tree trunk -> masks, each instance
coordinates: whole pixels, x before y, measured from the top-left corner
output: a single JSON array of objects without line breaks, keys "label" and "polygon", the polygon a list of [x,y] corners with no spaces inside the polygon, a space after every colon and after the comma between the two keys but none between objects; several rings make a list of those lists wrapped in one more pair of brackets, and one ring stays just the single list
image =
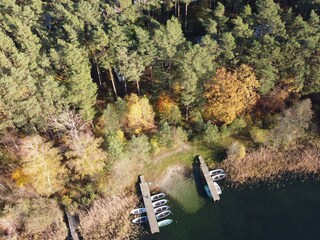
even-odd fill
[{"label": "tree trunk", "polygon": [[128,95],[127,84],[127,82],[125,78],[124,79],[124,84],[125,90],[125,94]]},{"label": "tree trunk", "polygon": [[113,88],[116,100],[118,97],[117,92],[114,80],[114,78],[111,67],[109,68],[109,72]]},{"label": "tree trunk", "polygon": [[187,21],[188,11],[188,7],[189,3],[186,3],[185,8],[185,32],[187,29]]},{"label": "tree trunk", "polygon": [[137,86],[137,90],[139,97],[140,95],[140,87],[138,79],[136,82]]},{"label": "tree trunk", "polygon": [[177,17],[179,20],[180,16],[180,0],[178,3],[178,10]]},{"label": "tree trunk", "polygon": [[189,106],[186,107],[186,112],[185,119],[187,122],[189,115]]},{"label": "tree trunk", "polygon": [[99,82],[99,85],[102,86],[101,74],[100,69],[98,64],[96,62],[96,68]]},{"label": "tree trunk", "polygon": [[174,14],[177,18],[177,0],[175,2],[175,9]]}]

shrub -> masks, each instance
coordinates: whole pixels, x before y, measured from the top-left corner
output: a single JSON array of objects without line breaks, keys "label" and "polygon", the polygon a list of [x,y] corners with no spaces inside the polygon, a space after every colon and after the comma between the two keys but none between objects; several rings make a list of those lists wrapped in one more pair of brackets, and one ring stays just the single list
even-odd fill
[{"label": "shrub", "polygon": [[246,149],[244,145],[244,144],[238,142],[238,141],[234,141],[229,147],[227,152],[228,158],[243,159],[246,155]]},{"label": "shrub", "polygon": [[300,138],[304,136],[307,128],[308,128],[312,118],[313,114],[312,107],[310,99],[307,99],[297,103],[290,108],[283,111],[282,115],[278,117],[278,118],[273,129],[271,129],[268,139],[266,144],[275,147],[285,148],[294,143]]},{"label": "shrub", "polygon": [[253,126],[255,127],[252,127],[250,131],[250,135],[252,139],[255,143],[257,143],[261,144],[266,142],[268,135],[268,130],[266,129],[261,129],[257,127]]}]

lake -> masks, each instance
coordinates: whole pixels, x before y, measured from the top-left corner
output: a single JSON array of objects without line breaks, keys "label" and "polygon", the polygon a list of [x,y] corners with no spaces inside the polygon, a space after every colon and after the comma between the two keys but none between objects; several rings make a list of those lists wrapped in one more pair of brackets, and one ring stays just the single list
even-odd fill
[{"label": "lake", "polygon": [[237,190],[226,187],[223,182],[219,183],[222,189],[221,200],[215,203],[206,196],[199,177],[197,173],[183,174],[179,173],[175,173],[170,181],[162,191],[168,193],[169,205],[173,213],[169,218],[175,220],[172,224],[160,229],[160,233],[153,235],[148,234],[141,237],[140,240],[177,240],[181,239],[188,240],[211,240],[215,239],[224,240],[261,240],[265,239],[280,240],[315,240],[320,239],[320,184],[309,182],[294,182],[276,189],[271,189],[265,186]]}]

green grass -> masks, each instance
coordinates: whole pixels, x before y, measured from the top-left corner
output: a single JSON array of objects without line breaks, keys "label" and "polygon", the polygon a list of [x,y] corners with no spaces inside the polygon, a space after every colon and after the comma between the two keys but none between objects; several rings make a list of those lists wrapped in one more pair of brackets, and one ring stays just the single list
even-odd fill
[{"label": "green grass", "polygon": [[153,180],[158,177],[163,175],[166,171],[170,167],[178,165],[191,169],[194,158],[197,155],[201,155],[206,159],[210,158],[212,155],[212,150],[197,144],[193,144],[188,150],[177,153],[174,154],[166,158],[160,159],[162,160],[157,160],[152,162],[143,169],[142,174],[144,174],[147,179]]}]

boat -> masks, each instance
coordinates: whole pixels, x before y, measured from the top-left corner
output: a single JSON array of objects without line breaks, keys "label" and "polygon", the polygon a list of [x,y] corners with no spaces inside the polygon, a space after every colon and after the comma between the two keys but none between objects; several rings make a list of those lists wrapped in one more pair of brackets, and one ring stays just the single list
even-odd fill
[{"label": "boat", "polygon": [[163,200],[159,200],[157,201],[152,203],[152,204],[154,208],[157,207],[161,206],[167,203],[169,201],[165,199],[161,199]]},{"label": "boat", "polygon": [[222,191],[219,185],[217,185],[219,184],[215,182],[213,183],[215,187],[216,188],[219,195],[223,192]]},{"label": "boat", "polygon": [[168,225],[172,223],[174,221],[171,219],[167,219],[165,220],[159,221],[158,223],[158,227],[163,227]]},{"label": "boat", "polygon": [[146,212],[146,208],[136,208],[138,209],[134,209],[129,213],[132,214],[141,214]]},{"label": "boat", "polygon": [[160,213],[160,212],[168,210],[170,207],[166,205],[163,206],[159,207],[158,207],[154,209],[155,214]]},{"label": "boat", "polygon": [[151,196],[151,201],[155,201],[163,198],[167,195],[164,193],[161,193]]},{"label": "boat", "polygon": [[171,211],[169,210],[165,210],[167,211],[164,211],[160,213],[156,214],[156,219],[158,220],[166,217],[170,215],[171,213]]},{"label": "boat", "polygon": [[225,178],[226,174],[225,173],[222,173],[212,176],[211,177],[213,181],[221,180],[221,179]]},{"label": "boat", "polygon": [[209,198],[214,198],[212,196],[209,188],[208,185],[205,185],[204,188],[206,192],[206,194],[207,194]]},{"label": "boat", "polygon": [[141,217],[135,218],[135,219],[131,221],[136,224],[137,224],[145,222],[149,221],[148,220],[147,216],[143,216]]},{"label": "boat", "polygon": [[225,171],[222,169],[216,169],[209,171],[209,172],[211,176],[219,174],[223,174],[221,173],[225,174]]}]

